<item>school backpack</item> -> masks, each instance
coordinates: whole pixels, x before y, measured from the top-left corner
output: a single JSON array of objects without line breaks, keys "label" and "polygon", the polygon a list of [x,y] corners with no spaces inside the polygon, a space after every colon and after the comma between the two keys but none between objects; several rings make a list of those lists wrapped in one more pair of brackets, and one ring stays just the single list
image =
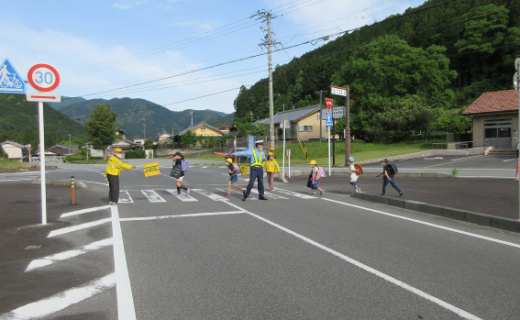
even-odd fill
[{"label": "school backpack", "polygon": [[181,160],[181,164],[182,170],[186,172],[187,171],[189,170],[189,165],[188,161],[184,160]]},{"label": "school backpack", "polygon": [[319,177],[321,178],[325,178],[326,176],[325,170],[323,168],[319,167]]},{"label": "school backpack", "polygon": [[237,174],[241,174],[241,167],[237,165],[233,165],[234,167],[235,173]]},{"label": "school backpack", "polygon": [[395,164],[387,164],[387,167],[389,176],[393,176],[397,174],[398,174],[398,170]]},{"label": "school backpack", "polygon": [[363,170],[362,166],[359,164],[354,164],[354,166],[356,170],[356,174],[358,175],[363,174],[364,171]]}]

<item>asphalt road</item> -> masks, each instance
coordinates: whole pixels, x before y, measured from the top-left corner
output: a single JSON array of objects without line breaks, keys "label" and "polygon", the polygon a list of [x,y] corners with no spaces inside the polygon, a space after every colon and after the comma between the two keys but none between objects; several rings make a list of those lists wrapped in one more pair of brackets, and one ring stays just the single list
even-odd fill
[{"label": "asphalt road", "polygon": [[[61,169],[48,172],[47,179],[68,179],[71,175],[89,185],[89,189],[78,189],[78,207],[70,208],[66,187],[49,194],[49,217],[51,225],[42,229],[31,241],[21,244],[22,235],[6,236],[23,226],[37,222],[38,192],[30,183],[29,174],[0,176],[0,187],[10,191],[0,193],[2,212],[0,220],[10,219],[9,227],[0,229],[7,240],[1,242],[1,252],[10,247],[10,254],[2,257],[0,276],[0,319],[368,319],[516,319],[520,313],[517,296],[520,283],[520,235],[350,198],[322,182],[327,192],[321,197],[308,196],[309,190],[296,181],[287,185],[275,184],[275,190],[266,194],[268,201],[254,200],[254,193],[248,201],[242,203],[237,192],[229,198],[224,196],[227,179],[225,168],[214,166],[193,166],[184,180],[192,189],[189,197],[175,197],[168,191],[176,188],[168,175],[168,164],[164,162],[163,175],[145,178],[141,169],[121,173],[122,204],[106,207],[107,188],[102,175],[104,165],[61,165]],[[20,201],[33,201],[28,211]],[[247,176],[238,180],[245,187]],[[40,249],[27,249],[28,242]],[[20,195],[30,191],[29,200]]]}]

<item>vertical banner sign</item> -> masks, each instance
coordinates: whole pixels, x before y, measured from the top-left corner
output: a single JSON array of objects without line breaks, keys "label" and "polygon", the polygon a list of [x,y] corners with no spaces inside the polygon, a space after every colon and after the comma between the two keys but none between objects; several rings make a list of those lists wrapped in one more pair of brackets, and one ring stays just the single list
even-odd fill
[{"label": "vertical banner sign", "polygon": [[250,150],[254,148],[254,146],[255,136],[248,136],[248,149],[250,149]]},{"label": "vertical banner sign", "polygon": [[[43,225],[47,224],[46,195],[45,155],[44,134],[44,124],[43,101],[48,102],[59,102],[62,96],[42,93],[33,94],[27,93],[27,101],[38,101],[39,129],[39,138],[40,146],[39,150],[41,183],[41,207],[42,223]],[[60,82],[60,78],[59,74],[55,68],[47,64],[36,64],[29,69],[27,78],[33,88],[41,92],[50,92],[57,88]]]},{"label": "vertical banner sign", "polygon": [[333,99],[327,98],[325,98],[326,103],[328,110],[328,112],[330,112],[333,104]]},{"label": "vertical banner sign", "polygon": [[160,173],[159,163],[158,162],[154,162],[149,164],[143,165],[143,168],[145,177],[156,176],[154,175],[159,175]]}]

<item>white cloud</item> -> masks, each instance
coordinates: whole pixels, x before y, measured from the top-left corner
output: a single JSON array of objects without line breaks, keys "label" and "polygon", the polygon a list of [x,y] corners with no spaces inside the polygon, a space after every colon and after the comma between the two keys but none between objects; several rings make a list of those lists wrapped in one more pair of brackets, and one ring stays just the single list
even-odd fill
[{"label": "white cloud", "polygon": [[122,10],[126,10],[130,9],[130,6],[128,5],[124,5],[116,3],[112,5],[114,6],[112,7]]}]

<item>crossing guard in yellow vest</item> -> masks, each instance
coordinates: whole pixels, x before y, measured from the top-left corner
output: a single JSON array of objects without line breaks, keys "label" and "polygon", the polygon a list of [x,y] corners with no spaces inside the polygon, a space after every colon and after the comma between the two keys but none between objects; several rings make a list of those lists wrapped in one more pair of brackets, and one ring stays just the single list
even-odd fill
[{"label": "crossing guard in yellow vest", "polygon": [[120,160],[122,151],[119,147],[114,150],[114,155],[108,161],[107,166],[105,172],[105,176],[109,184],[109,204],[117,204],[119,197],[119,177],[121,169],[126,170],[135,169],[137,166],[130,165],[125,163]]},{"label": "crossing guard in yellow vest", "polygon": [[269,184],[269,188],[266,190],[270,191],[273,189],[274,177],[277,171],[280,176],[280,169],[279,165],[275,159],[275,153],[271,150],[268,154],[268,160],[263,162],[264,167],[266,171]]}]

